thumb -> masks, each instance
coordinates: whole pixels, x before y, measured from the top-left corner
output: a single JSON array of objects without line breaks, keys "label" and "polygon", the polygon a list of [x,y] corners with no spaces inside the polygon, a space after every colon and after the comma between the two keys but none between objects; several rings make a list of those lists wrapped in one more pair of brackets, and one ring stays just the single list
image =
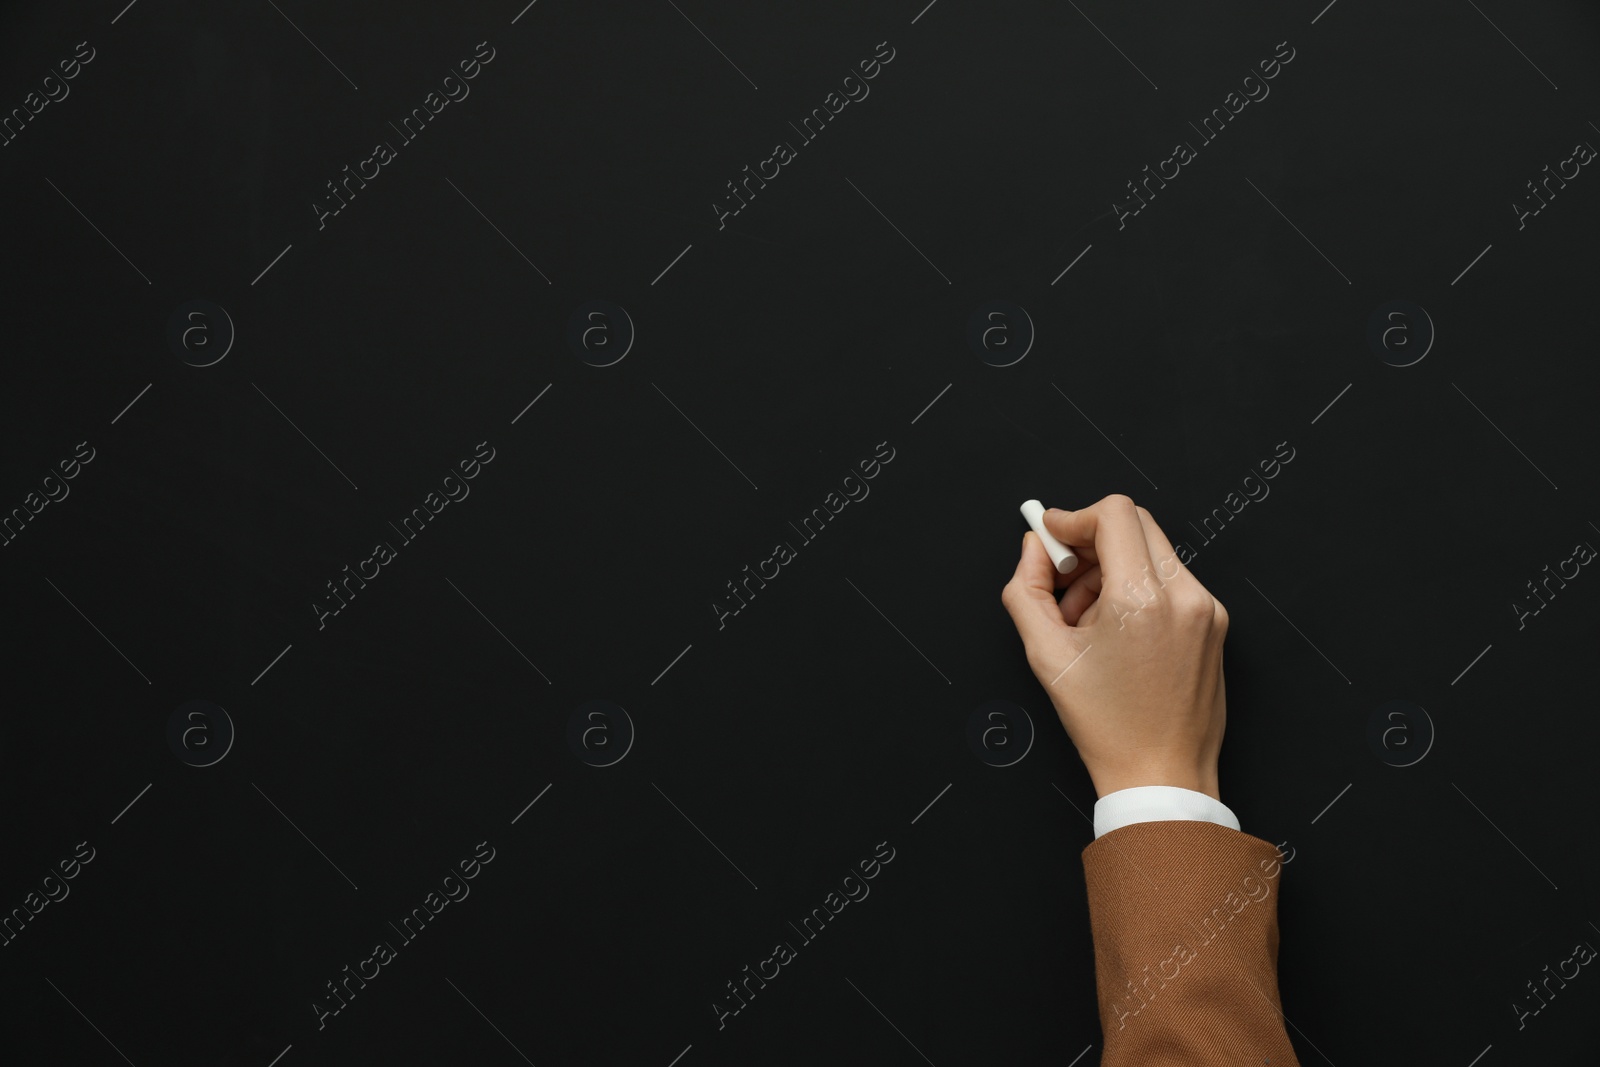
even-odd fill
[{"label": "thumb", "polygon": [[1024,537],[1021,555],[1014,574],[1003,590],[1001,600],[1030,654],[1030,659],[1043,655],[1050,646],[1066,637],[1070,630],[1063,617],[1055,593],[1056,570],[1037,534],[1029,531]]}]

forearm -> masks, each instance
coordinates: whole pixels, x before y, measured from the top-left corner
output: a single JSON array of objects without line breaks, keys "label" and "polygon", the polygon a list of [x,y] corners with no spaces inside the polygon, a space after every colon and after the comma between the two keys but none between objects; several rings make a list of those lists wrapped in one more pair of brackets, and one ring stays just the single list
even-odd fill
[{"label": "forearm", "polygon": [[1278,1067],[1299,1067],[1280,1012],[1277,982],[1277,891],[1285,858],[1272,844],[1237,830],[1204,821],[1140,822],[1111,831],[1087,846],[1083,854],[1094,943],[1098,997],[1105,1044],[1101,1067],[1223,1067],[1267,1061]]}]

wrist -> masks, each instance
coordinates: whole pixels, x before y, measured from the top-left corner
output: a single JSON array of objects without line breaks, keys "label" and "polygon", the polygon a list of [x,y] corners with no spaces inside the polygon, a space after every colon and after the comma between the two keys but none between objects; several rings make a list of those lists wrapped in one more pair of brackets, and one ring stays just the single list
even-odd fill
[{"label": "wrist", "polygon": [[1209,796],[1221,803],[1218,775],[1215,765],[1196,768],[1162,767],[1133,770],[1089,772],[1099,799],[1113,792],[1143,786],[1167,786],[1187,789]]}]

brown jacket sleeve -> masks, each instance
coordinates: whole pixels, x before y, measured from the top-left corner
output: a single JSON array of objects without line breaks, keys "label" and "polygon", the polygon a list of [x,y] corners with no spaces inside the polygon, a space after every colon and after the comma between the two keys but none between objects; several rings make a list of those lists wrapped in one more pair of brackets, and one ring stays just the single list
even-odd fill
[{"label": "brown jacket sleeve", "polygon": [[1161,821],[1130,824],[1096,839],[1083,850],[1104,1048],[1101,1067],[1236,1067],[1241,1064],[1299,1067],[1285,1029],[1277,985],[1277,894],[1284,857],[1273,844],[1236,830],[1205,821]]}]

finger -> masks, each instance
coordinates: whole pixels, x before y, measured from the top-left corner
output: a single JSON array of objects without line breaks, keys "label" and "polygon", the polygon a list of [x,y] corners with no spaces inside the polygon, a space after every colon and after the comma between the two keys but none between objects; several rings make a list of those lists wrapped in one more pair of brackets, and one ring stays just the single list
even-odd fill
[{"label": "finger", "polygon": [[[1069,580],[1076,577],[1080,571],[1088,566],[1099,562],[1099,556],[1093,544],[1071,545],[1072,550],[1079,560],[1079,567],[1074,570],[1064,577]],[[1062,509],[1047,509],[1045,513],[1045,527],[1055,535],[1055,527],[1049,516],[1062,513]],[[1058,540],[1066,543],[1064,539],[1058,536]]]},{"label": "finger", "polygon": [[1078,546],[1092,547],[1096,558],[1105,573],[1105,578],[1114,587],[1142,573],[1145,566],[1150,564],[1150,551],[1134,504],[1130,498],[1121,494],[1112,494],[1086,508],[1073,511],[1051,511],[1046,513],[1044,521],[1052,534],[1076,550]]},{"label": "finger", "polygon": [[1102,571],[1097,565],[1089,568],[1070,585],[1060,599],[1059,604],[1064,621],[1071,626],[1078,626],[1083,613],[1097,600],[1102,588]]},{"label": "finger", "polygon": [[1024,536],[1021,555],[1013,576],[1003,589],[1001,600],[1025,644],[1030,650],[1042,648],[1066,632],[1066,625],[1055,595],[1055,568],[1038,536],[1030,530]]},{"label": "finger", "polygon": [[1171,543],[1147,509],[1135,506],[1152,560],[1154,572],[1162,584],[1183,576],[1185,581],[1198,582],[1181,561]]}]

